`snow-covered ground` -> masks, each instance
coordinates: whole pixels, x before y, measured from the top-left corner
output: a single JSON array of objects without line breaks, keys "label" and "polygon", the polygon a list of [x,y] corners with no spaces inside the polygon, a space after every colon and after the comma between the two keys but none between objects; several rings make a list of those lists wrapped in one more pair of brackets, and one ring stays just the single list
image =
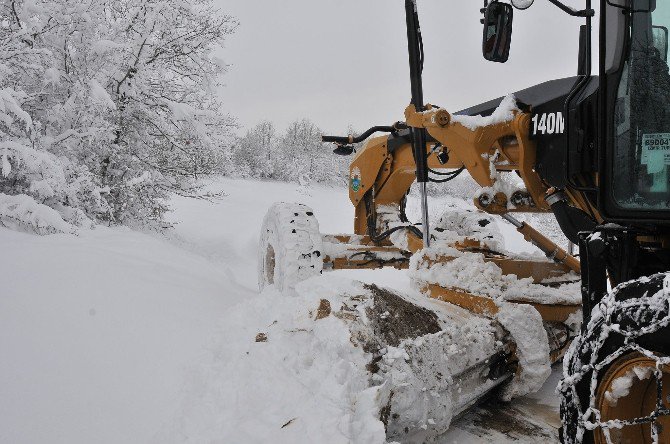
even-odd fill
[{"label": "snow-covered ground", "polygon": [[[372,414],[365,376],[358,370],[366,364],[363,350],[352,347],[340,320],[332,316],[314,323],[312,319],[320,299],[333,299],[362,291],[358,281],[371,282],[403,292],[411,291],[407,273],[393,270],[333,272],[310,281],[310,287],[295,297],[283,296],[271,290],[259,295],[256,280],[256,249],[261,222],[268,207],[276,201],[301,201],[314,209],[324,233],[350,232],[354,213],[344,189],[304,188],[289,184],[227,179],[214,180],[208,187],[227,194],[216,202],[175,197],[171,217],[178,224],[168,237],[103,226],[74,235],[33,236],[0,228],[0,407],[0,443],[241,442],[377,442],[384,426]],[[557,368],[541,392],[506,405],[486,404],[457,419],[439,442],[452,443],[555,441],[559,422],[554,388],[560,375]],[[512,227],[500,221],[508,250],[533,252]],[[433,201],[433,218],[447,202],[468,205],[446,197]],[[416,203],[410,203],[409,214],[416,212]],[[255,341],[260,332],[268,341]]]}]

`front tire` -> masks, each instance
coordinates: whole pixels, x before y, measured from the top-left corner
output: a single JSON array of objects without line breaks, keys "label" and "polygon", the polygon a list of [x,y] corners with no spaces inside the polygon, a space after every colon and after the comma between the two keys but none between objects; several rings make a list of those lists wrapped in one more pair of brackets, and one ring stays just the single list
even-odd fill
[{"label": "front tire", "polygon": [[318,222],[312,210],[303,204],[281,203],[275,203],[268,211],[264,219],[261,231],[258,258],[258,283],[261,291],[268,286],[273,285],[281,292],[292,290],[297,283],[321,273],[323,268],[323,247]]}]

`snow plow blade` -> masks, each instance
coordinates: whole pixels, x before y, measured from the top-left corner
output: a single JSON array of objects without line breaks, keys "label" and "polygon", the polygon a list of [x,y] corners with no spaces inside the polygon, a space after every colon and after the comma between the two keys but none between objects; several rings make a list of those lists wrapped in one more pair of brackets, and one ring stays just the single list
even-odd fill
[{"label": "snow plow blade", "polygon": [[521,342],[514,339],[516,334],[522,335],[536,343],[539,332],[531,330],[544,327],[540,319],[532,317],[526,309],[512,304],[501,307],[498,318],[481,316],[454,305],[431,299],[421,299],[395,293],[373,285],[365,285],[366,295],[349,297],[334,315],[346,322],[351,332],[353,345],[360,346],[371,357],[367,369],[370,375],[370,384],[378,390],[379,417],[386,427],[387,438],[404,442],[420,442],[440,436],[448,430],[452,420],[494,393],[504,400],[523,395],[540,387],[548,375],[550,358],[558,355],[562,341],[556,341],[550,348],[550,341],[529,347],[528,340]]}]

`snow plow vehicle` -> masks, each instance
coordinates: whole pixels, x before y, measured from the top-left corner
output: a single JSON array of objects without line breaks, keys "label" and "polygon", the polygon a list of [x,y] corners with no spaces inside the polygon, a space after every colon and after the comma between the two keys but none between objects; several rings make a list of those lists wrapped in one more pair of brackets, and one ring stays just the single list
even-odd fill
[{"label": "snow plow vehicle", "polygon": [[[266,215],[261,235],[259,284],[289,291],[301,281],[329,270],[394,267],[408,270],[416,287],[431,303],[390,295],[374,285],[363,312],[351,309],[352,317],[379,314],[378,320],[356,325],[357,338],[375,357],[370,383],[384,384],[395,377],[380,413],[391,439],[422,441],[410,428],[448,427],[450,419],[494,390],[505,400],[537,390],[546,380],[551,364],[563,359],[564,375],[558,389],[561,395],[561,440],[566,443],[670,443],[670,80],[668,56],[670,2],[651,0],[600,0],[599,5],[599,38],[595,45],[591,38],[596,13],[590,0],[579,11],[557,0],[548,0],[564,12],[585,21],[580,30],[579,68],[577,77],[553,80],[456,113],[424,102],[422,85],[423,51],[416,0],[405,0],[412,99],[402,122],[374,127],[359,136],[324,136],[322,141],[336,143],[335,154],[355,155],[350,167],[349,196],[355,210],[353,234],[321,234],[313,211],[302,204],[275,204]],[[514,7],[527,10],[533,1],[512,0],[512,4],[484,1],[482,53],[487,60],[504,63],[509,59]],[[429,220],[427,183],[448,181],[466,171],[479,186],[472,212],[450,208],[432,225]],[[501,247],[494,217],[512,223],[523,236],[545,253],[547,259],[510,254]],[[576,257],[517,217],[515,213],[552,213],[566,237],[580,249]],[[422,221],[412,224],[404,212],[411,185],[420,187]],[[415,332],[390,338],[378,324],[413,323]],[[592,74],[593,46],[599,50],[599,75]],[[403,346],[403,364],[384,356]],[[425,411],[442,412],[448,420],[426,419]],[[460,347],[467,359],[459,359],[453,349]],[[413,376],[398,383],[398,373]],[[439,398],[450,399],[448,409]]]}]

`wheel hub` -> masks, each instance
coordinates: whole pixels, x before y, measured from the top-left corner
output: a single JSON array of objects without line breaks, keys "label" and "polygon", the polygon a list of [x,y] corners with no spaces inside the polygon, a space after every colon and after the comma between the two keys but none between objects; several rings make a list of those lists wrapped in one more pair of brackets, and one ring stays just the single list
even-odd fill
[{"label": "wheel hub", "polygon": [[657,360],[638,353],[633,353],[621,357],[614,361],[603,377],[597,391],[595,407],[600,411],[600,419],[596,422],[601,426],[594,432],[595,444],[618,443],[670,443],[670,416],[667,416],[667,409],[670,402],[670,369],[661,365],[661,371],[657,372]]}]

